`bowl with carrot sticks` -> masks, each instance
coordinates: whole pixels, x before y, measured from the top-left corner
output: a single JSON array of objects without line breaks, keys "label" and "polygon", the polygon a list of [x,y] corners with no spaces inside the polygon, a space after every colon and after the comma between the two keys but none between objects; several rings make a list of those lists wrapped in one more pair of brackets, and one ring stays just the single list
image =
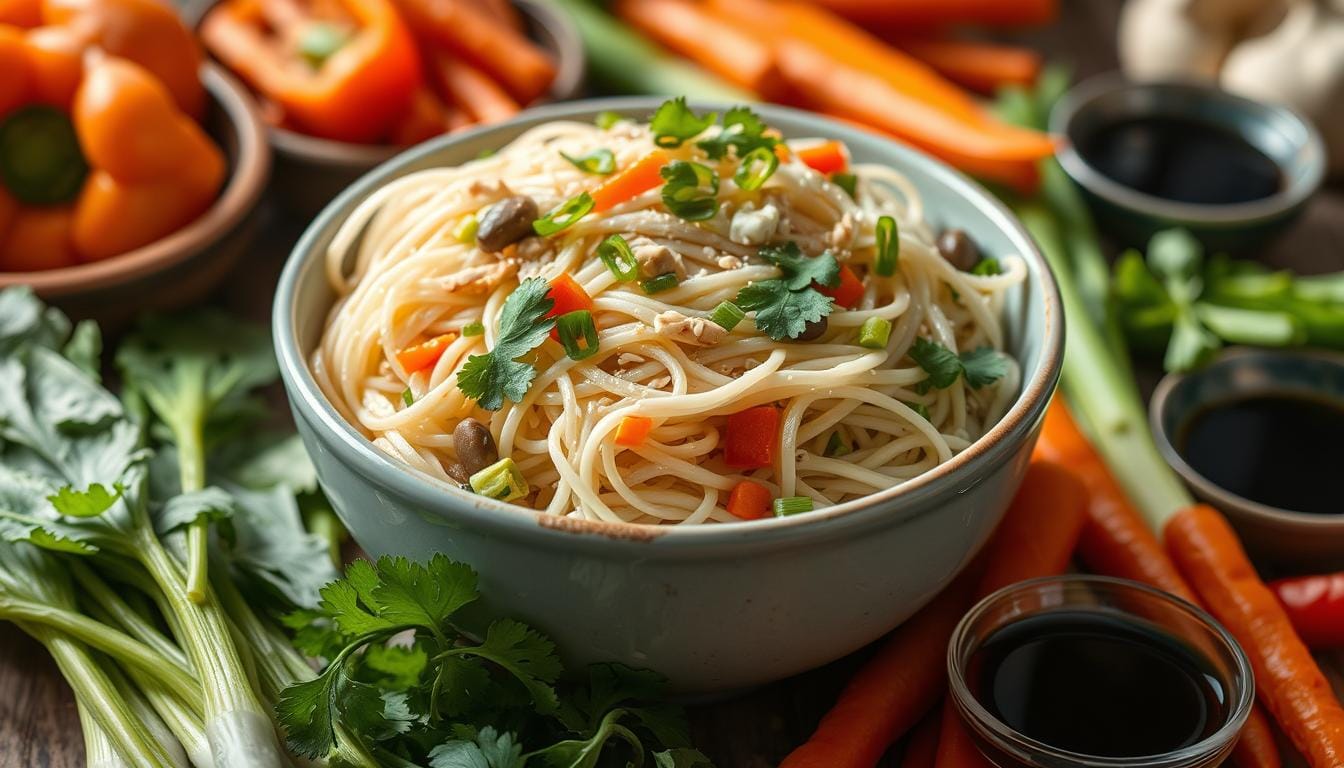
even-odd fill
[{"label": "bowl with carrot sticks", "polygon": [[543,2],[532,0],[224,0],[196,8],[196,29],[209,54],[247,83],[262,104],[276,158],[275,186],[281,201],[297,212],[311,215],[358,177],[406,147],[444,133],[508,119],[528,105],[573,97],[582,85],[585,53],[570,19]]},{"label": "bowl with carrot sticks", "polygon": [[95,0],[73,5],[53,4],[43,10],[47,24],[34,29],[0,22],[0,67],[6,82],[0,101],[0,287],[24,284],[76,317],[96,319],[113,328],[137,310],[174,308],[201,297],[230,270],[249,242],[254,214],[269,172],[264,126],[251,98],[238,80],[203,60],[192,34],[169,7],[130,0]]},{"label": "bowl with carrot sticks", "polygon": [[[274,300],[274,336],[291,406],[334,507],[367,552],[418,557],[441,551],[473,563],[493,600],[486,612],[510,610],[548,629],[575,659],[616,661],[654,668],[685,692],[725,691],[760,684],[818,666],[860,648],[905,620],[966,566],[1002,517],[1023,475],[1060,366],[1064,330],[1052,276],[1019,226],[987,192],[939,162],[898,144],[814,114],[778,107],[623,98],[540,106],[509,122],[436,139],[399,156],[356,182],[314,221],[291,255]],[[954,227],[1023,278],[1002,298],[1004,353],[1016,359],[1021,375],[1003,391],[1005,409],[984,432],[941,463],[878,483],[858,464],[878,443],[852,453],[824,447],[826,433],[801,439],[798,414],[779,407],[760,385],[782,360],[820,350],[836,356],[900,343],[896,330],[837,311],[810,340],[803,321],[770,337],[770,309],[698,304],[675,333],[691,340],[665,358],[656,338],[619,364],[612,329],[655,334],[657,302],[756,272],[756,290],[774,290],[780,302],[832,302],[797,279],[797,294],[767,266],[726,258],[729,208],[743,238],[769,238],[772,217],[745,203],[755,195],[797,194],[792,207],[824,218],[826,206],[871,203],[865,174],[890,172],[927,213],[928,233],[907,216],[899,234],[889,219],[882,242],[903,244],[895,251],[865,234],[863,255],[833,275],[835,307],[859,307],[866,289],[858,277],[924,265],[950,277],[950,259],[932,250],[933,231]],[[713,431],[691,424],[669,432],[662,414],[623,419],[601,438],[534,426],[551,417],[580,419],[607,407],[585,383],[576,392],[594,407],[562,399],[524,414],[529,381],[548,386],[530,346],[629,392],[605,367],[725,353],[725,343],[775,354],[768,366],[730,365],[711,389],[696,379],[690,397],[731,399],[725,404],[687,403],[682,418]],[[473,315],[460,329],[438,315],[432,336],[412,345],[386,336],[380,323],[437,311],[341,296],[343,264],[409,265],[365,238],[384,236],[406,203],[388,196],[437,186],[473,227],[416,217],[420,229],[444,234],[440,245],[410,247],[430,267],[471,249],[483,260],[447,281],[414,278],[434,301],[444,296]],[[612,485],[586,480],[606,459],[573,474],[584,495],[612,507],[636,485],[667,513],[679,511],[688,474],[700,514],[674,525],[547,511],[538,494],[554,492],[549,442],[620,452],[604,476]],[[394,362],[367,370],[416,370],[413,386],[357,391],[352,399],[321,383],[340,380],[362,387],[364,350],[330,334],[346,329],[394,350]],[[783,462],[823,457],[831,468],[848,473],[823,500],[783,491]],[[631,227],[659,226],[688,238],[687,254],[724,266],[676,275],[676,257],[630,233]],[[580,238],[579,229],[595,233],[565,246],[581,263],[572,274],[529,276],[510,269],[562,268],[545,254],[544,233]],[[710,150],[732,165],[745,142],[753,162],[742,175],[671,160]],[[780,396],[850,370],[829,356],[796,380],[771,383]],[[374,437],[351,414],[379,397],[373,416],[403,419],[402,434]],[[517,194],[520,188],[539,189],[554,176],[574,199],[553,209]],[[438,376],[470,346],[485,375]],[[432,433],[435,444],[407,448],[424,460],[416,466],[386,449]],[[459,478],[428,471],[440,448],[450,448]],[[663,456],[664,466],[621,472],[637,455]],[[512,448],[492,431],[508,417],[520,425]],[[609,326],[604,307],[628,300],[631,314]],[[470,192],[510,194],[478,212]],[[941,355],[953,380],[974,360]],[[703,121],[710,110],[736,122],[717,133]],[[886,403],[876,384],[844,390]],[[374,307],[369,317],[337,318],[344,308]],[[859,175],[855,199],[840,186],[849,171]],[[442,405],[480,419],[427,415]],[[558,136],[593,142],[571,147],[545,143]],[[888,404],[908,418],[924,418],[894,399]],[[877,484],[850,498],[857,477]],[[776,155],[748,142],[780,143]],[[926,375],[911,363],[912,383]],[[655,121],[662,143],[649,139]]]}]

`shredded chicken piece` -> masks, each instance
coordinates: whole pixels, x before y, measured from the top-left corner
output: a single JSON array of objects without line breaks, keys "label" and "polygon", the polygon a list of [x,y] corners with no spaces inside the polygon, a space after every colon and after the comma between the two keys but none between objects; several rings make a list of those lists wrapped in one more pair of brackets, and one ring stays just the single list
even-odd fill
[{"label": "shredded chicken piece", "polygon": [[739,257],[728,255],[720,257],[717,261],[717,265],[722,269],[727,270],[737,269],[742,267],[744,262]]},{"label": "shredded chicken piece", "polygon": [[641,277],[647,279],[668,273],[674,273],[679,281],[686,279],[687,274],[680,254],[665,246],[646,239],[640,239],[633,244],[632,251],[639,268]]},{"label": "shredded chicken piece", "polygon": [[654,329],[656,333],[679,342],[700,346],[710,346],[716,344],[728,335],[728,331],[721,326],[703,317],[689,317],[678,312],[669,310],[655,316]]},{"label": "shredded chicken piece", "polygon": [[516,256],[525,260],[537,260],[549,255],[554,252],[554,243],[548,238],[535,236],[525,238],[517,243],[515,247]]},{"label": "shredded chicken piece", "polygon": [[834,226],[830,234],[830,243],[833,248],[841,250],[848,250],[852,247],[857,231],[856,221],[852,213],[847,211]]},{"label": "shredded chicken piece", "polygon": [[439,279],[440,287],[445,291],[451,293],[460,291],[469,295],[483,295],[489,293],[505,280],[517,273],[519,263],[515,260],[508,260],[489,264],[467,267]]},{"label": "shredded chicken piece", "polygon": [[667,387],[671,382],[671,377],[667,375],[663,375],[650,381],[647,386],[653,389],[661,390]]},{"label": "shredded chicken piece", "polygon": [[767,203],[759,208],[749,202],[736,212],[732,218],[729,230],[729,238],[734,242],[745,245],[761,245],[770,241],[778,231],[781,219],[781,210],[772,203]]},{"label": "shredded chicken piece", "polygon": [[616,361],[618,366],[627,366],[640,364],[646,361],[645,357],[635,354],[626,352],[618,353]]},{"label": "shredded chicken piece", "polygon": [[492,180],[487,180],[477,179],[472,181],[467,190],[469,194],[475,197],[487,197],[493,199],[509,195],[512,191],[503,180],[496,179]]}]

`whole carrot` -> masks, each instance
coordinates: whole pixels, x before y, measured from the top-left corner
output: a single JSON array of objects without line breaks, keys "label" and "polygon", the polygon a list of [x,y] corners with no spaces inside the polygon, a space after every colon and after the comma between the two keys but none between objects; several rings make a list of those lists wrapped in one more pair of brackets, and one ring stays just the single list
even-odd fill
[{"label": "whole carrot", "polygon": [[897,48],[928,65],[945,77],[965,87],[991,95],[1000,87],[1010,85],[1028,87],[1035,83],[1042,67],[1042,56],[1031,49],[1006,45],[958,39],[922,37],[918,38],[897,38],[892,42]]},{"label": "whole carrot", "polygon": [[975,745],[952,700],[948,696],[939,714],[942,720],[934,764],[936,768],[992,768],[992,764],[987,760]]},{"label": "whole carrot", "polygon": [[1177,513],[1164,527],[1167,550],[1213,614],[1242,645],[1251,661],[1261,698],[1297,748],[1314,768],[1344,765],[1344,710],[1305,645],[1297,636],[1283,608],[1260,579],[1232,529],[1222,515],[1207,505],[1195,504]]},{"label": "whole carrot", "polygon": [[939,746],[942,706],[937,706],[921,720],[909,734],[901,762],[901,768],[933,768]]},{"label": "whole carrot", "polygon": [[811,0],[817,4],[865,25],[889,26],[894,29],[907,29],[912,26],[927,27],[941,27],[957,24],[979,24],[999,26],[1045,24],[1053,20],[1058,14],[1058,0]]},{"label": "whole carrot", "polygon": [[[1062,398],[1057,397],[1048,408],[1034,456],[1057,462],[1066,466],[1082,481],[1087,491],[1086,520],[1077,549],[1080,560],[1093,572],[1150,584],[1197,605],[1200,601],[1163,548],[1157,537],[1145,524],[1090,443],[1078,427]],[[1232,757],[1233,762],[1241,768],[1280,768],[1281,759],[1265,713],[1257,705],[1250,713]]]}]

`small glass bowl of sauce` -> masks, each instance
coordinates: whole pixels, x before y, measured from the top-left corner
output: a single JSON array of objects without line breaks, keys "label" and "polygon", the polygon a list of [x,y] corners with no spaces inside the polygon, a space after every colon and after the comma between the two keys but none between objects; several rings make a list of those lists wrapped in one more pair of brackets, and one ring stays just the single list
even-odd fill
[{"label": "small glass bowl of sauce", "polygon": [[976,745],[999,768],[1199,768],[1219,765],[1232,750],[1255,697],[1250,663],[1234,639],[1203,611],[1169,594],[1135,582],[1098,576],[1063,576],[1031,580],[1000,590],[977,604],[960,622],[950,643],[948,661],[951,696]]}]

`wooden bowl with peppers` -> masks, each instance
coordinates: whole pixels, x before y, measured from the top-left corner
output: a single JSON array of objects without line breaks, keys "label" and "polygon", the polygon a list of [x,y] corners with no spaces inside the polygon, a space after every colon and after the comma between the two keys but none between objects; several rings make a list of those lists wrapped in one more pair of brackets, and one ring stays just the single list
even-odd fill
[{"label": "wooden bowl with peppers", "polygon": [[299,213],[314,214],[359,176],[409,146],[443,133],[507,119],[529,104],[574,97],[581,87],[584,69],[583,45],[569,18],[541,0],[210,0],[190,13],[208,53],[247,83],[262,103],[276,160],[275,188],[281,201]]},{"label": "wooden bowl with peppers", "polygon": [[198,299],[226,274],[247,244],[248,224],[263,189],[269,166],[261,120],[246,91],[230,76],[204,63],[200,47],[171,8],[154,0],[13,0],[0,7],[0,256],[0,287],[24,283],[76,316],[91,317],[114,326],[135,310],[169,308]]}]

